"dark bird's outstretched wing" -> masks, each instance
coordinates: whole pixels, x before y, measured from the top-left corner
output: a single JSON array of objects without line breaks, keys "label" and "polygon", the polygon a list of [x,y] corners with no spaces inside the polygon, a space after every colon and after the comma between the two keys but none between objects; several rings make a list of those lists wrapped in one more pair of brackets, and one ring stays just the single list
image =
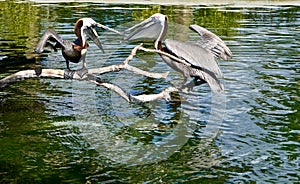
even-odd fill
[{"label": "dark bird's outstretched wing", "polygon": [[199,34],[200,38],[196,43],[198,45],[205,49],[206,49],[214,55],[214,57],[219,58],[223,58],[221,59],[227,60],[231,58],[232,54],[230,50],[224,42],[218,36],[204,28],[197,25],[190,25],[190,28]]},{"label": "dark bird's outstretched wing", "polygon": [[49,40],[55,42],[56,42],[55,48],[53,49],[56,49],[56,47],[63,48],[65,47],[64,43],[62,39],[54,30],[49,29],[47,30],[46,30],[44,34],[38,43],[35,49],[35,52],[38,53],[42,53],[44,49],[44,48],[47,44],[48,39]]}]

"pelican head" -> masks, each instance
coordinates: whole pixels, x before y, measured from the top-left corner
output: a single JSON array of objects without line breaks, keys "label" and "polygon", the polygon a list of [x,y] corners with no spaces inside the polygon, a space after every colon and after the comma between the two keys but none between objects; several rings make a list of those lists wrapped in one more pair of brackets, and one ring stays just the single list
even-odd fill
[{"label": "pelican head", "polygon": [[87,40],[88,38],[92,39],[95,44],[103,51],[103,48],[101,43],[98,37],[98,35],[94,28],[96,27],[101,28],[117,33],[117,34],[121,34],[121,33],[111,28],[105,26],[101,24],[96,22],[91,18],[81,18],[76,22],[74,30],[76,35],[80,41],[81,42],[81,46],[84,47],[86,46]]},{"label": "pelican head", "polygon": [[167,32],[168,27],[167,20],[167,16],[159,13],[155,13],[157,14],[154,14],[150,17],[142,22],[124,31],[125,34],[129,32],[134,31],[124,38],[126,39],[124,40],[130,41],[149,40],[155,40],[155,47],[157,50],[159,44],[165,36]]},{"label": "pelican head", "polygon": [[82,47],[86,47],[87,41],[88,38],[92,39],[95,44],[103,51],[103,48],[101,43],[98,37],[98,35],[94,28],[95,27],[97,27],[97,23],[91,18],[82,18],[78,20],[75,25],[74,31],[79,40],[80,40],[81,44]]}]

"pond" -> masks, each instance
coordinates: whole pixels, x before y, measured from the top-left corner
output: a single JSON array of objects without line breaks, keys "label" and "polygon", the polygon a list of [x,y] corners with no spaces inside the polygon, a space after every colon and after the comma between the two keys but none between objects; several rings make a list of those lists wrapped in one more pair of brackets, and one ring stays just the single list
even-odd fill
[{"label": "pond", "polygon": [[[96,21],[112,28],[122,31],[158,12],[168,15],[170,27],[167,37],[182,40],[195,41],[198,35],[187,28],[191,24],[198,24],[219,35],[233,52],[233,58],[228,61],[218,61],[224,76],[222,80],[226,92],[213,94],[207,85],[196,86],[189,94],[182,93],[175,95],[176,100],[167,102],[163,100],[144,103],[129,103],[115,93],[103,87],[85,81],[54,79],[30,79],[18,82],[0,90],[0,183],[182,183],[186,182],[201,183],[295,183],[299,181],[300,164],[300,112],[299,90],[300,86],[300,4],[295,3],[261,4],[253,6],[238,4],[160,5],[87,3],[89,2],[57,3],[10,1],[2,1],[0,21],[0,79],[22,70],[41,68],[65,69],[65,63],[60,51],[56,52],[49,50],[38,56],[32,52],[44,31],[50,28],[56,30],[65,40],[74,40],[73,28],[77,18],[90,17]],[[120,86],[131,94],[155,94],[170,86],[178,86],[183,79],[181,75],[167,66],[157,54],[139,51],[130,64],[144,70],[154,72],[170,72],[166,79],[152,79],[127,71],[112,72],[100,76],[102,78]],[[104,54],[91,42],[86,58],[88,68],[97,68],[122,63],[138,43],[127,43],[113,33],[97,29],[105,51]],[[153,42],[143,44],[148,48],[153,48]],[[71,64],[72,69],[80,66]]]}]

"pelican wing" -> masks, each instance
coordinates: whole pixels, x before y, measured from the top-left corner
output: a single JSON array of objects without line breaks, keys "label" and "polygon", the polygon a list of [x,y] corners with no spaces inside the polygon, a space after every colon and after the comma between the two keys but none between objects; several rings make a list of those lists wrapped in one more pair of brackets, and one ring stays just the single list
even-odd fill
[{"label": "pelican wing", "polygon": [[232,54],[230,50],[224,42],[218,36],[204,28],[197,25],[190,25],[190,28],[199,34],[200,38],[196,43],[198,45],[205,49],[206,49],[214,55],[214,57],[219,58],[223,58],[221,59],[227,60],[231,58]]},{"label": "pelican wing", "polygon": [[215,75],[210,74],[203,71],[198,70],[197,75],[198,77],[207,82],[211,89],[214,93],[218,93],[224,91],[224,87],[216,77]]},{"label": "pelican wing", "polygon": [[222,77],[222,73],[215,59],[212,54],[203,48],[198,45],[179,41],[168,39],[166,41],[165,39],[165,44],[168,50],[169,50],[178,57],[182,58],[191,64],[195,66],[200,68],[207,73],[212,73],[219,77]]},{"label": "pelican wing", "polygon": [[35,49],[35,52],[38,53],[42,53],[44,49],[44,48],[46,45],[48,40],[53,41],[57,43],[59,47],[65,47],[65,46],[61,37],[53,30],[49,29],[50,30],[46,30],[44,34],[38,43]]}]

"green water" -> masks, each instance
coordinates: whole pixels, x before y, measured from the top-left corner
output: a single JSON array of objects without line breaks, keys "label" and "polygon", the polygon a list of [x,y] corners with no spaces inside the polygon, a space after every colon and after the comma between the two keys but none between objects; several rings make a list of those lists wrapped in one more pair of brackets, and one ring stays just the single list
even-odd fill
[{"label": "green water", "polygon": [[[188,29],[189,24],[197,24],[205,27],[217,34],[224,40],[233,53],[233,58],[227,62],[220,60],[219,64],[224,76],[225,93],[212,95],[208,86],[204,85],[196,88],[189,94],[180,94],[181,102],[158,101],[140,104],[128,103],[116,94],[106,89],[84,81],[45,79],[30,79],[16,83],[0,91],[0,183],[185,183],[295,183],[299,181],[300,145],[299,104],[300,72],[299,58],[300,48],[300,6],[277,5],[253,6],[215,5],[211,6],[175,6],[80,3],[41,4],[30,2],[2,1],[0,8],[0,77],[2,78],[21,70],[40,67],[45,68],[65,69],[65,62],[60,52],[48,51],[39,56],[33,54],[33,49],[46,29],[51,28],[57,31],[63,39],[74,40],[73,26],[77,19],[83,17],[91,17],[98,22],[121,31],[158,12],[168,15],[170,24],[168,38],[193,41],[197,39],[197,34]],[[157,93],[169,86],[178,85],[183,78],[164,63],[158,55],[140,52],[131,64],[145,70],[159,72],[171,71],[167,79],[151,79],[125,71],[107,74],[101,77],[121,86],[132,94]],[[98,30],[105,49],[103,54],[92,42],[87,55],[88,67],[94,68],[122,62],[128,55],[135,44],[120,42],[121,38],[109,32]],[[152,44],[148,43],[144,46],[152,49]],[[72,68],[79,67],[73,63]]]}]

